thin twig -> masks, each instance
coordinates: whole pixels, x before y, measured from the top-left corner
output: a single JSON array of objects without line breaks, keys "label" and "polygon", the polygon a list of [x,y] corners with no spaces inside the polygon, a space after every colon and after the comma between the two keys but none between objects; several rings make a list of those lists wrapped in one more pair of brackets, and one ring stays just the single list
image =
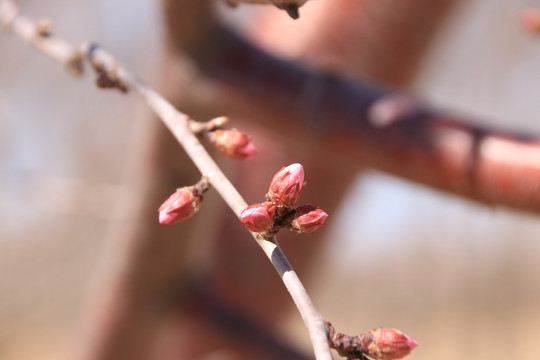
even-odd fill
[{"label": "thin twig", "polygon": [[299,7],[305,4],[307,0],[223,0],[228,4],[234,7],[239,6],[237,5],[241,3],[264,4],[270,4],[284,10],[288,13],[291,18],[296,19],[299,17]]},{"label": "thin twig", "polygon": [[[82,69],[82,59],[87,60],[100,76],[104,76],[111,86],[116,87],[123,91],[132,90],[139,95],[165,124],[173,134],[203,175],[207,177],[210,182],[237,216],[247,207],[247,203],[238,192],[206,151],[195,135],[189,130],[189,117],[177,110],[158,93],[149,87],[122,66],[118,62],[113,56],[94,44],[86,42],[76,47],[51,34],[44,36],[40,33],[35,21],[21,14],[14,2],[10,0],[0,0],[0,20],[4,27],[16,34],[26,42],[39,51],[65,66],[70,67],[74,65],[76,69]],[[294,301],[302,317],[310,335],[316,359],[321,360],[331,360],[332,356],[328,344],[324,320],[313,304],[301,282],[279,246],[275,238],[271,241],[260,239],[252,232],[254,238],[265,253],[281,277],[286,287]]]}]

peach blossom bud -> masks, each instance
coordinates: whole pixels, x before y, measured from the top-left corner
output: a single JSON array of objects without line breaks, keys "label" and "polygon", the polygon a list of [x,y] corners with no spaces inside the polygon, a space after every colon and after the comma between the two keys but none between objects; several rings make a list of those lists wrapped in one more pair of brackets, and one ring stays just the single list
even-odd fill
[{"label": "peach blossom bud", "polygon": [[276,173],[271,182],[268,193],[268,199],[278,205],[289,206],[293,206],[296,202],[300,195],[304,184],[304,170],[301,164],[296,163],[283,168],[277,173]]},{"label": "peach blossom bud", "polygon": [[209,139],[222,154],[230,158],[237,160],[243,160],[254,156],[257,152],[255,145],[250,140],[246,133],[233,129],[226,129],[222,130],[216,130],[208,133]]},{"label": "peach blossom bud", "polygon": [[243,210],[240,216],[240,219],[243,225],[249,230],[255,232],[264,232],[268,230],[273,226],[274,222],[275,205],[270,202],[264,202],[266,203],[252,205]]},{"label": "peach blossom bud", "polygon": [[418,345],[417,342],[412,339],[408,336],[397,329],[385,328],[371,329],[369,333],[373,338],[373,341],[367,345],[368,354],[367,355],[380,360],[388,360],[401,359],[410,353]]},{"label": "peach blossom bud", "polygon": [[328,216],[324,211],[314,206],[310,205],[304,205],[296,208],[296,213],[293,220],[291,224],[293,230],[302,233],[309,233],[314,231],[321,227]]},{"label": "peach blossom bud", "polygon": [[179,189],[166,200],[159,208],[159,222],[162,224],[174,224],[185,220],[191,217],[198,210],[202,196],[198,190],[193,186],[185,187]]}]

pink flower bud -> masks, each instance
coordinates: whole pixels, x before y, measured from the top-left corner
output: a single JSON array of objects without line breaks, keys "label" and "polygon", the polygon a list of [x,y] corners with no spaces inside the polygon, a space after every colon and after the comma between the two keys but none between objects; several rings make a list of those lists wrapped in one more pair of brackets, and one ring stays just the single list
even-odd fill
[{"label": "pink flower bud", "polygon": [[304,205],[296,208],[296,213],[293,220],[291,224],[293,230],[302,233],[309,233],[314,231],[321,227],[328,216],[324,211],[314,206],[310,205]]},{"label": "pink flower bud", "polygon": [[274,221],[275,205],[270,202],[264,202],[266,203],[252,205],[243,210],[240,216],[240,220],[245,227],[251,231],[256,232],[265,232],[273,227]]},{"label": "pink flower bud", "polygon": [[191,217],[198,210],[202,196],[195,186],[191,186],[189,187],[184,187],[179,189],[173,194],[162,204],[158,210],[159,212],[159,222],[162,224],[173,224],[178,223]]},{"label": "pink flower bud", "polygon": [[410,353],[418,345],[417,342],[412,339],[408,336],[397,329],[385,328],[379,328],[377,329],[372,329],[369,333],[374,340],[367,345],[368,354],[367,355],[380,360],[388,360],[401,359]]},{"label": "pink flower bud", "polygon": [[268,199],[277,205],[289,206],[293,206],[296,202],[300,195],[304,184],[304,171],[302,165],[296,163],[281,169],[273,178],[270,185],[268,195]]},{"label": "pink flower bud", "polygon": [[208,134],[210,140],[214,145],[223,155],[236,160],[243,160],[254,156],[257,152],[255,145],[250,140],[246,133],[233,129],[226,129],[224,130],[217,130],[213,131]]}]

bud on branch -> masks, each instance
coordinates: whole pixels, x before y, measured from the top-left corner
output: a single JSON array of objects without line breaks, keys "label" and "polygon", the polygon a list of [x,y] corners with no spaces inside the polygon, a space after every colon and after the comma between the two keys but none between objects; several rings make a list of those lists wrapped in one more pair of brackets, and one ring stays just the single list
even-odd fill
[{"label": "bud on branch", "polygon": [[371,329],[369,333],[374,341],[370,342],[366,340],[367,346],[367,355],[382,360],[389,360],[400,359],[408,355],[413,349],[417,347],[418,343],[397,329],[385,328]]},{"label": "bud on branch", "polygon": [[262,238],[271,239],[282,227],[300,233],[307,233],[312,232],[321,227],[328,216],[324,211],[312,205],[304,205],[296,208],[292,207],[296,202],[300,195],[304,185],[304,170],[301,164],[296,163],[283,168],[279,172],[275,174],[271,182],[268,193],[266,195],[267,202],[260,204],[251,205],[242,212],[240,216],[243,225],[251,231],[259,233]]},{"label": "bud on branch", "polygon": [[299,233],[309,233],[314,231],[321,227],[328,216],[328,214],[322,210],[312,205],[304,205],[296,208],[296,213],[293,220],[291,224],[293,230]]},{"label": "bud on branch", "polygon": [[247,159],[257,154],[257,150],[247,134],[236,129],[223,129],[223,126],[229,122],[229,117],[222,116],[213,119],[207,122],[199,122],[191,120],[189,122],[190,129],[196,136],[204,136],[217,148],[219,152],[226,156],[235,160],[242,160]]},{"label": "bud on branch", "polygon": [[240,219],[242,223],[247,229],[251,231],[260,233],[265,232],[271,228],[274,224],[274,217],[276,208],[275,205],[270,202],[266,202],[261,204],[254,204],[243,210],[240,216]]},{"label": "bud on branch", "polygon": [[335,331],[334,327],[328,322],[326,322],[327,334],[330,347],[336,350],[340,356],[344,356],[348,359],[365,359],[365,356],[379,360],[395,360],[400,359],[408,355],[412,350],[418,346],[417,342],[407,335],[396,329],[388,328],[381,328],[373,329],[366,333],[355,336],[349,336]]},{"label": "bud on branch", "polygon": [[271,182],[267,196],[269,200],[279,206],[287,206],[289,207],[294,205],[298,199],[304,186],[304,170],[301,164],[296,163],[283,168],[274,176]]},{"label": "bud on branch", "polygon": [[175,224],[183,221],[194,215],[198,210],[203,197],[203,193],[208,189],[209,185],[207,178],[204,178],[193,186],[180,188],[167,199],[158,209],[159,215],[159,222],[162,224]]},{"label": "bud on branch", "polygon": [[256,147],[251,141],[246,133],[233,129],[220,129],[208,133],[208,137],[210,141],[223,155],[236,160],[243,160],[256,155],[257,151]]}]

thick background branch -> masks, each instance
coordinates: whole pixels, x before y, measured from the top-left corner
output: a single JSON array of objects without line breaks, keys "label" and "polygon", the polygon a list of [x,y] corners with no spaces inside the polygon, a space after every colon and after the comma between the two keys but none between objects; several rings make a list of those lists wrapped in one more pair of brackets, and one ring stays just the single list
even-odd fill
[{"label": "thick background branch", "polygon": [[[226,30],[214,32],[213,43],[220,44],[196,59],[202,73],[219,84],[225,92],[234,90],[237,96],[248,96],[253,107],[246,109],[246,114],[271,102],[275,112],[280,114],[277,127],[289,127],[291,134],[305,134],[302,140],[310,144],[318,143],[313,149],[332,154],[347,164],[367,165],[410,180],[490,205],[500,205],[535,212],[540,212],[540,164],[537,160],[540,154],[540,142],[537,137],[479,126],[471,119],[435,109],[407,95],[360,80],[318,71],[273,57]],[[263,116],[253,120],[263,125],[270,123]]]}]

